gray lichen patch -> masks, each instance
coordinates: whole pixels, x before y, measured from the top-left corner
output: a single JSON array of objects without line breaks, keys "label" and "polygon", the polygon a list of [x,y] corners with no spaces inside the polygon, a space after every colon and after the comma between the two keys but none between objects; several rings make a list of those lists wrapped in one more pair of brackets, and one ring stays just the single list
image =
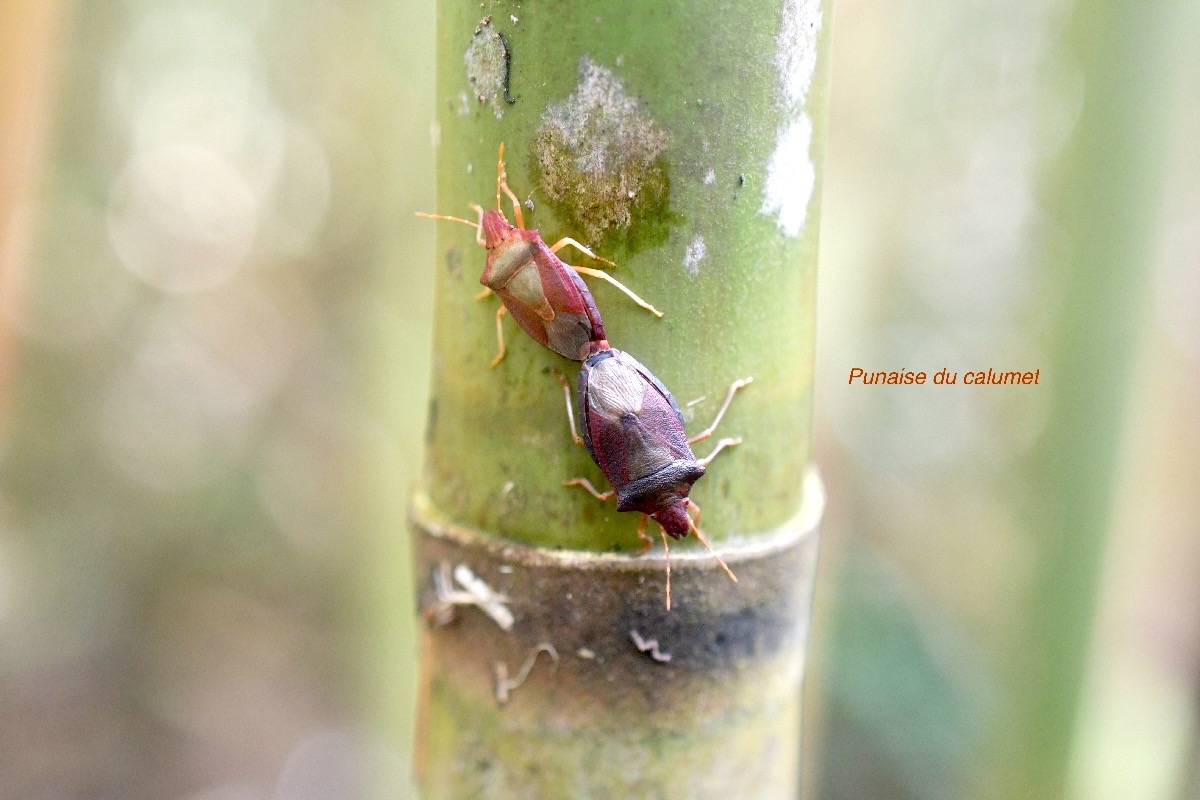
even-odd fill
[{"label": "gray lichen patch", "polygon": [[548,107],[542,116],[534,141],[534,152],[541,174],[541,188],[561,212],[592,242],[613,229],[628,228],[636,221],[637,212],[654,213],[665,209],[668,191],[666,168],[661,158],[667,147],[667,135],[658,124],[625,89],[611,71],[584,57],[579,64],[579,82],[574,92],[563,101]]},{"label": "gray lichen patch", "polygon": [[493,27],[492,19],[489,15],[481,20],[464,55],[468,83],[475,98],[482,104],[490,104],[497,119],[503,118],[504,102],[512,102],[509,94],[510,56],[507,42],[502,34]]},{"label": "gray lichen patch", "polygon": [[688,273],[694,276],[699,273],[700,264],[704,259],[707,253],[707,248],[703,236],[697,232],[685,250],[684,266]]}]

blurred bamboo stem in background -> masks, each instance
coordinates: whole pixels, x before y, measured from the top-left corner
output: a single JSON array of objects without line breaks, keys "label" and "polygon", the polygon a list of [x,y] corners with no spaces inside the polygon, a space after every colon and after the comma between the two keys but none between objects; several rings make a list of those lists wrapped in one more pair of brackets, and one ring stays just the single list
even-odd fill
[{"label": "blurred bamboo stem in background", "polygon": [[1078,4],[1066,34],[1066,48],[1078,61],[1086,91],[1082,113],[1058,170],[1051,175],[1049,208],[1054,228],[1063,234],[1050,285],[1061,293],[1046,375],[1051,376],[1048,426],[1034,455],[1033,468],[1038,493],[1027,510],[1032,534],[1032,590],[1026,603],[1028,637],[1011,663],[1008,692],[1016,701],[1004,736],[1009,745],[995,750],[999,780],[990,782],[982,796],[1042,800],[1062,797],[1107,533],[1150,256],[1148,252],[1156,214],[1166,101],[1168,41],[1179,3],[1148,5],[1127,0],[1102,0]]},{"label": "blurred bamboo stem in background", "polygon": [[58,45],[68,6],[64,0],[10,0],[0,4],[0,432],[6,425],[9,412],[9,389],[13,376],[15,350],[11,320],[23,315],[29,278],[28,273],[36,223],[35,202],[43,159],[57,72]]}]

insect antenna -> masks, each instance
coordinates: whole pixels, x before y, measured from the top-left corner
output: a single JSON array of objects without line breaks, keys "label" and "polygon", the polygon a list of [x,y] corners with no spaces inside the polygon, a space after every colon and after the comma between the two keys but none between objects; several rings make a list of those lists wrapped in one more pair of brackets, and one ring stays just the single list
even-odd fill
[{"label": "insect antenna", "polygon": [[476,232],[476,242],[484,247],[486,244],[483,235],[483,224],[484,210],[478,205],[472,202],[470,206],[478,215],[478,222],[472,222],[462,218],[446,215],[441,215],[424,212],[414,212],[417,217],[458,222],[473,227]]},{"label": "insect antenna", "polygon": [[424,212],[415,212],[415,216],[428,219],[452,221],[462,223],[478,230],[482,227],[480,224],[461,218],[452,216],[435,214]]},{"label": "insect antenna", "polygon": [[733,582],[737,583],[738,579],[725,562],[714,550],[708,540],[689,515],[688,518],[689,528],[696,536],[709,553],[714,557]]},{"label": "insect antenna", "polygon": [[668,543],[665,529],[660,527],[660,533],[663,541],[666,569],[666,610],[671,611],[671,569]]}]

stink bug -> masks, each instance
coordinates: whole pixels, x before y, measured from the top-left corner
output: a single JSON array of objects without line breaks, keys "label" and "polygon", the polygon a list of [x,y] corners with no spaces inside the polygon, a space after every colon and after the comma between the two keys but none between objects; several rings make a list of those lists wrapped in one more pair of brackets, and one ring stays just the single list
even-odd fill
[{"label": "stink bug", "polygon": [[[495,316],[498,351],[490,366],[496,367],[506,354],[502,320],[505,313],[511,313],[521,327],[533,338],[566,358],[582,362],[593,351],[607,346],[603,324],[591,293],[580,277],[580,273],[603,279],[611,283],[648,311],[661,318],[663,314],[612,277],[599,270],[566,264],[555,254],[564,247],[570,245],[591,258],[611,264],[574,239],[565,236],[553,245],[547,245],[536,230],[525,229],[521,203],[508,185],[501,143],[499,148],[495,210],[485,210],[475,203],[470,206],[478,215],[478,223],[450,216],[418,212],[416,216],[464,223],[476,229],[476,241],[488,251],[480,281],[486,288],[475,297],[480,300],[494,291],[503,301]],[[502,193],[511,200],[516,225],[509,223],[501,207]]]},{"label": "stink bug", "polygon": [[645,531],[648,517],[660,524],[666,562],[666,608],[671,609],[670,580],[670,560],[667,535],[680,540],[692,531],[735,583],[738,579],[714,551],[698,525],[700,510],[689,496],[692,485],[705,473],[707,464],[724,448],[742,443],[740,438],[722,438],[707,457],[697,460],[690,446],[712,435],[737,391],[751,382],[752,377],[733,382],[711,426],[690,439],[686,436],[682,412],[668,389],[644,366],[623,350],[603,349],[587,357],[579,377],[579,411],[583,429],[582,438],[576,430],[569,385],[561,374],[571,433],[576,443],[585,446],[613,488],[600,493],[585,477],[564,481],[564,486],[579,485],[602,501],[617,496],[617,511],[635,511],[643,513],[637,532],[645,553],[654,543]]}]

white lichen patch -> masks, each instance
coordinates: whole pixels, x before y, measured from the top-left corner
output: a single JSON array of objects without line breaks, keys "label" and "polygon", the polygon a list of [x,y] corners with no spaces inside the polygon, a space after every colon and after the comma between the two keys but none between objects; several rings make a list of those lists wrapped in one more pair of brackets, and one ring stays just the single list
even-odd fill
[{"label": "white lichen patch", "polygon": [[660,198],[666,193],[666,171],[657,162],[668,146],[665,132],[641,107],[637,99],[629,95],[613,72],[585,57],[579,64],[579,82],[574,92],[561,102],[548,107],[543,114],[535,138],[534,149],[541,171],[541,186],[551,200],[558,203],[592,241],[608,229],[630,226],[636,205]]},{"label": "white lichen patch", "polygon": [[687,247],[685,253],[683,264],[686,270],[692,275],[697,275],[699,271],[699,266],[707,254],[706,245],[702,235],[697,233]]},{"label": "white lichen patch", "polygon": [[705,174],[703,180],[704,185],[709,186],[715,185],[716,177],[715,169],[709,168]]},{"label": "white lichen patch", "polygon": [[815,167],[809,153],[813,130],[811,121],[807,114],[803,114],[779,134],[775,149],[768,163],[763,202],[761,209],[763,214],[774,215],[782,232],[791,237],[799,236],[803,229],[809,204],[815,187]]},{"label": "white lichen patch", "polygon": [[786,0],[782,6],[780,31],[777,36],[777,49],[775,59],[785,107],[794,108],[804,102],[810,89],[817,61],[818,37],[822,24],[822,13],[821,0]]},{"label": "white lichen patch", "polygon": [[763,214],[775,216],[780,229],[788,237],[797,237],[802,233],[807,216],[808,207],[815,187],[816,173],[810,152],[814,127],[805,107],[817,64],[819,35],[822,25],[822,0],[785,0],[781,12],[780,27],[777,35],[775,61],[779,84],[779,103],[790,115],[777,135],[775,148],[769,160],[761,210]]},{"label": "white lichen patch", "polygon": [[503,118],[509,74],[509,55],[507,45],[503,37],[492,25],[492,20],[489,15],[481,20],[464,55],[467,80],[473,94],[479,103],[490,105],[497,119]]}]

